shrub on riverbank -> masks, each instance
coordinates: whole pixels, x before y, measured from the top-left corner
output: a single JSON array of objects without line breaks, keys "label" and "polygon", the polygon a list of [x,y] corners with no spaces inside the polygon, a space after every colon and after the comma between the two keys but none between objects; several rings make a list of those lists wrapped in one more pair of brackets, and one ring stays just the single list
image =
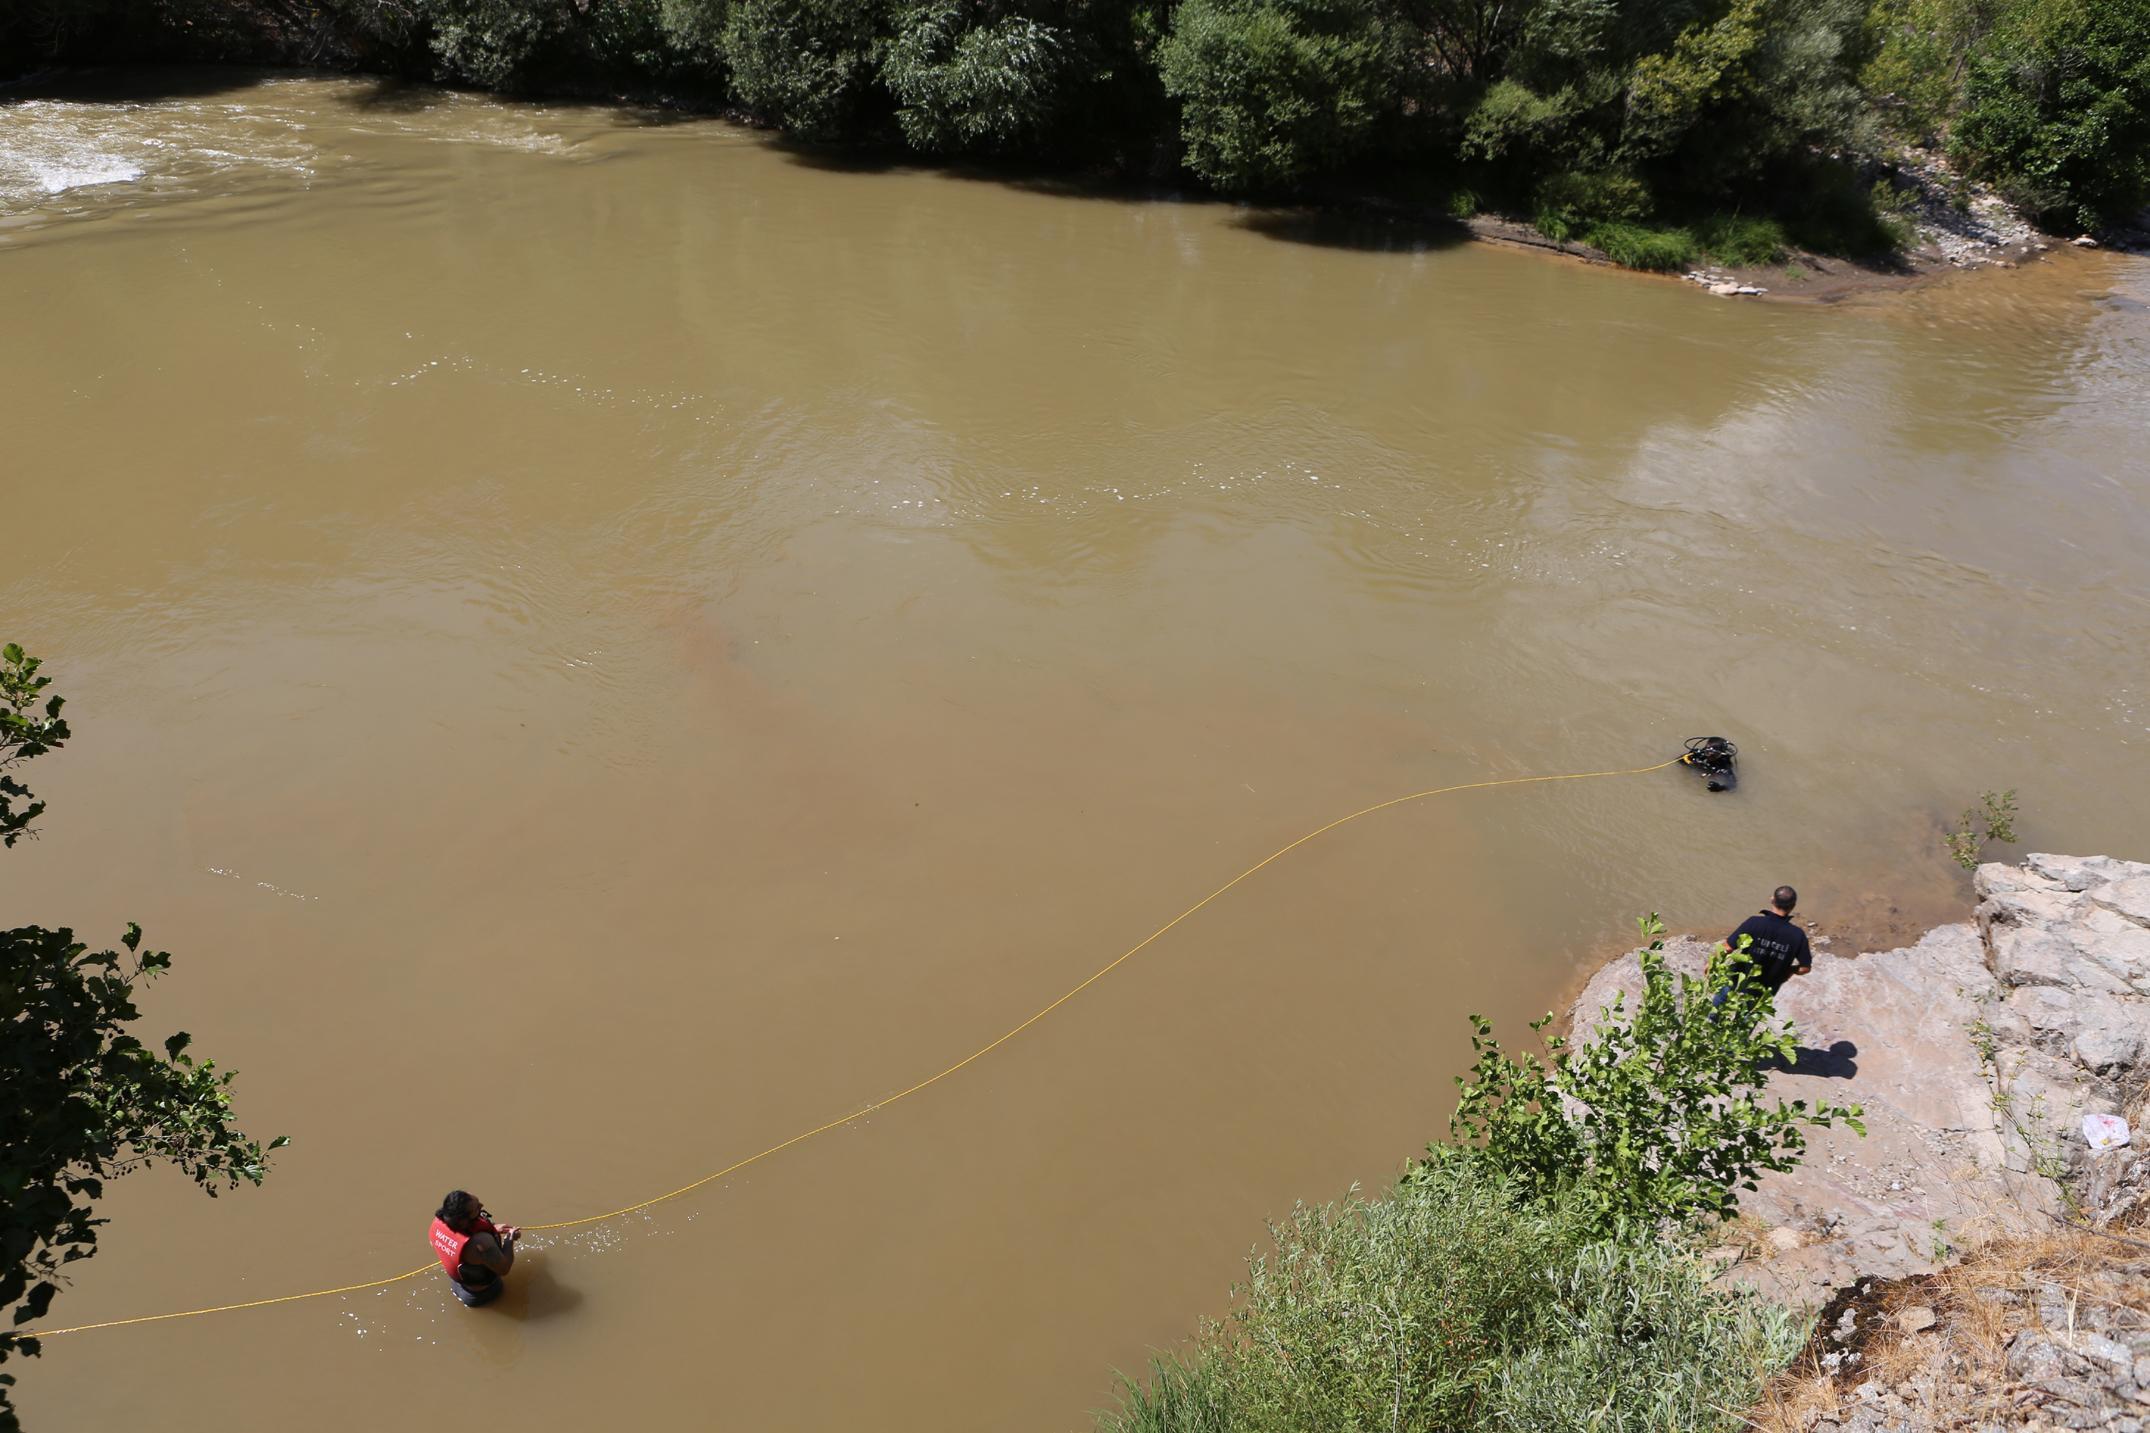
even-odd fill
[{"label": "shrub on riverbank", "polygon": [[1125,1384],[1121,1408],[1099,1420],[1106,1433],[1299,1433],[1306,1429],[1383,1428],[1422,1430],[1648,1430],[1722,1427],[1721,1407],[1749,1404],[1801,1346],[1804,1332],[1788,1315],[1750,1296],[1714,1289],[1710,1266],[1674,1241],[1599,1235],[1594,1211],[1577,1196],[1535,1200],[1490,1170],[1460,1161],[1429,1170],[1377,1202],[1353,1197],[1324,1208],[1301,1208],[1274,1230],[1275,1253],[1250,1258],[1248,1279],[1228,1320],[1208,1326],[1191,1353],[1155,1362],[1148,1386]]},{"label": "shrub on riverbank", "polygon": [[2150,0],[2026,0],[2010,7],[1970,65],[1954,142],[1976,171],[1989,176],[2010,200],[2043,223],[2064,229],[2080,229],[2128,217],[2150,200]]},{"label": "shrub on riverbank", "polygon": [[1391,16],[1372,0],[1184,0],[1174,14],[1171,32],[1157,50],[1165,92],[1181,102],[1180,131],[1186,165],[1222,190],[1242,192],[1278,191],[1323,170],[1339,169],[1366,153],[1409,63],[1408,42]]},{"label": "shrub on riverbank", "polygon": [[1583,1044],[1548,1039],[1546,1056],[1507,1053],[1474,1016],[1474,1066],[1462,1089],[1448,1144],[1433,1147],[1386,1198],[1299,1209],[1271,1231],[1275,1252],[1254,1254],[1228,1319],[1207,1324],[1187,1352],[1153,1360],[1148,1384],[1124,1383],[1120,1410],[1100,1417],[1103,1433],[1275,1433],[1312,1428],[1574,1430],[1728,1429],[1805,1342],[1799,1321],[1745,1292],[1717,1288],[1696,1244],[1760,1173],[1796,1165],[1806,1129],[1859,1118],[1855,1108],[1764,1100],[1767,1060],[1788,1058],[1797,1035],[1775,1027],[1773,1003],[1744,954],[1720,954],[1702,980],[1667,972],[1655,917],[1645,922],[1641,997],[1609,1007]]},{"label": "shrub on riverbank", "polygon": [[1685,269],[1694,261],[1697,249],[1693,234],[1682,228],[1655,228],[1632,223],[1616,222],[1592,225],[1583,231],[1582,238],[1620,265],[1644,271],[1673,272]]},{"label": "shrub on riverbank", "polygon": [[0,76],[49,59],[209,58],[347,64],[520,93],[629,93],[735,104],[803,140],[982,155],[1158,176],[1177,170],[1233,194],[1468,192],[1581,236],[1596,226],[1619,261],[1676,267],[1680,232],[1695,216],[1735,211],[1780,224],[1775,243],[1722,246],[1690,229],[1690,249],[1742,263],[1791,241],[1843,253],[1887,252],[1900,238],[1872,203],[1873,172],[1857,173],[1888,132],[1949,132],[1955,153],[2049,221],[2080,225],[2119,218],[2150,193],[2150,0],[1522,0],[1494,7],[1467,0],[231,0],[29,0],[0,14]]}]

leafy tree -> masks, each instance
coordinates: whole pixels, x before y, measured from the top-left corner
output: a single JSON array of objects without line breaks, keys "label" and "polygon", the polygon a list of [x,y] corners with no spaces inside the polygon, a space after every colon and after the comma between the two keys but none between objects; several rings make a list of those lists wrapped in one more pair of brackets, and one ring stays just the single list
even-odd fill
[{"label": "leafy tree", "polygon": [[2042,223],[2063,229],[2082,229],[2130,217],[2150,196],[2150,0],[2015,0],[1972,57],[1952,149]]},{"label": "leafy tree", "polygon": [[571,13],[568,0],[429,0],[424,9],[431,20],[431,46],[444,76],[490,88],[513,89],[527,83],[540,54],[556,42]]},{"label": "leafy tree", "polygon": [[1796,159],[1813,147],[1849,143],[1860,131],[1862,98],[1855,79],[1862,57],[1864,0],[1736,0],[1721,16],[1683,31],[1667,50],[1643,56],[1632,70],[1620,152],[1633,163],[1650,164],[1691,192],[1723,192],[1759,174],[1769,164]]},{"label": "leafy tree", "polygon": [[704,65],[721,62],[723,34],[730,8],[729,0],[660,0],[658,11],[660,24],[667,42],[685,62]]},{"label": "leafy tree", "polygon": [[[212,1196],[241,1182],[260,1184],[279,1138],[264,1147],[231,1124],[231,1072],[187,1054],[190,1036],[180,1031],[152,1050],[127,1028],[137,1019],[136,990],[171,966],[168,953],[142,949],[141,928],[129,923],[119,950],[92,951],[69,930],[27,926],[0,931],[0,1251],[0,1306],[17,1326],[45,1317],[71,1263],[94,1255],[100,1219],[93,1212],[106,1180],[155,1163],[176,1167]],[[43,696],[50,679],[37,676],[38,662],[11,643],[0,651],[0,773],[10,845],[43,808],[10,769],[59,747],[68,737],[58,696]],[[0,1358],[40,1352],[35,1336],[0,1331]],[[7,1392],[14,1375],[0,1373],[0,1433],[18,1426]]]},{"label": "leafy tree", "polygon": [[1955,118],[1972,49],[1986,36],[1999,12],[2000,0],[1875,0],[1865,20],[1867,61],[1859,78],[1862,86],[1897,129],[1922,142],[1932,144]]},{"label": "leafy tree", "polygon": [[[1450,1124],[1455,1145],[1433,1148],[1434,1164],[1463,1158],[1484,1163],[1542,1194],[1576,1190],[1607,1228],[1730,1217],[1740,1189],[1753,1189],[1759,1173],[1795,1168],[1805,1148],[1805,1130],[1844,1123],[1864,1134],[1858,1106],[1762,1099],[1767,1061],[1792,1059],[1797,1031],[1775,1027],[1773,995],[1756,978],[1745,950],[1715,953],[1702,979],[1666,970],[1661,925],[1654,915],[1637,922],[1648,945],[1640,954],[1644,988],[1632,1011],[1617,997],[1585,1044],[1574,1046],[1557,1036],[1546,1041],[1549,1058],[1510,1055],[1493,1037],[1489,1021],[1473,1016],[1475,1061]],[[1550,1014],[1530,1027],[1542,1031]]]},{"label": "leafy tree", "polygon": [[864,0],[737,0],[728,15],[723,40],[734,96],[742,104],[803,140],[828,141],[845,137],[855,130],[871,94],[882,41],[877,25],[879,6]]},{"label": "leafy tree", "polygon": [[1465,82],[1488,82],[1495,80],[1542,7],[1531,0],[1417,0],[1408,10],[1433,58],[1448,77]]},{"label": "leafy tree", "polygon": [[978,5],[968,0],[923,0],[899,11],[895,36],[882,61],[881,78],[897,102],[897,121],[911,147],[930,152],[1009,151],[1045,132],[1062,97],[1075,51],[1066,30],[1021,13],[997,13],[1003,7]]},{"label": "leafy tree", "polygon": [[585,90],[618,81],[665,79],[675,68],[673,37],[706,44],[707,17],[692,13],[678,0],[398,0],[393,9],[377,5],[359,18],[378,32],[389,21],[424,30],[440,77],[510,92],[549,89]]},{"label": "leafy tree", "polygon": [[1372,0],[1185,0],[1175,12],[1170,36],[1159,46],[1158,61],[1166,92],[1182,101],[1181,134],[1188,167],[1225,190],[1252,191],[1284,189],[1321,170],[1337,168],[1363,153],[1398,94],[1406,37],[1391,15]]}]

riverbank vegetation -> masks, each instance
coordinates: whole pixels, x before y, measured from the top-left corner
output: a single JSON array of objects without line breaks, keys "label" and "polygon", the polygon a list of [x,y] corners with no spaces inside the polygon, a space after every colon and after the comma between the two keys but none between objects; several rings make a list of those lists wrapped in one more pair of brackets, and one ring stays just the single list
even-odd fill
[{"label": "riverbank vegetation", "polygon": [[1474,1016],[1475,1063],[1462,1088],[1448,1143],[1432,1147],[1383,1198],[1300,1208],[1271,1229],[1273,1250],[1255,1254],[1227,1319],[1207,1325],[1188,1349],[1155,1359],[1146,1380],[1125,1383],[1120,1408],[1099,1418],[1102,1433],[1275,1433],[1312,1428],[1571,1430],[1729,1429],[1804,1345],[1806,1329],[1786,1311],[1715,1283],[1701,1240],[1761,1171],[1790,1169],[1804,1152],[1804,1130],[1859,1121],[1858,1108],[1765,1099],[1768,1063],[1791,1058],[1795,1035],[1775,1028],[1773,1001],[1743,954],[1721,954],[1701,980],[1667,972],[1655,919],[1645,923],[1641,999],[1612,1006],[1581,1045],[1548,1039],[1546,1056],[1510,1054]]},{"label": "riverbank vegetation", "polygon": [[807,142],[1195,181],[1227,194],[1276,199],[1364,197],[1525,217],[1551,237],[1583,239],[1636,268],[1680,268],[1701,255],[1734,264],[1775,263],[1791,245],[1828,253],[1886,255],[1904,242],[1898,164],[1907,145],[1947,153],[1958,172],[1987,178],[2042,223],[2067,231],[2126,221],[2150,196],[2150,0],[652,0],[27,0],[0,18],[0,73],[61,59],[198,58],[341,65],[519,93],[629,94],[740,109]]},{"label": "riverbank vegetation", "polygon": [[[231,1072],[187,1053],[191,1037],[180,1031],[153,1050],[132,1033],[138,991],[171,966],[170,954],[142,948],[142,929],[130,923],[120,941],[125,951],[93,951],[68,929],[30,925],[0,931],[0,1246],[0,1312],[9,1313],[10,1330],[0,1330],[0,1360],[39,1353],[39,1340],[12,1328],[44,1320],[71,1264],[95,1254],[101,1220],[94,1212],[106,1181],[152,1164],[176,1168],[211,1196],[244,1182],[259,1184],[281,1137],[264,1146],[231,1124]],[[17,774],[23,764],[60,748],[70,737],[61,698],[50,693],[38,660],[10,643],[0,651],[0,845],[14,847],[46,809]],[[8,1393],[15,1375],[0,1373],[0,1433],[19,1427]]]}]

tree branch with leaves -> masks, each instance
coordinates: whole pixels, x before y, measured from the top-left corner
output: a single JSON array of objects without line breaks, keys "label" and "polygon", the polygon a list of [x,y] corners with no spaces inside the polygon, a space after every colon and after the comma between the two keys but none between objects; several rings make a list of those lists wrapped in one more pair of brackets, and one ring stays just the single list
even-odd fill
[{"label": "tree branch with leaves", "polygon": [[[117,950],[93,950],[69,929],[26,926],[0,931],[0,1311],[10,1311],[13,1328],[45,1317],[72,1264],[94,1255],[102,1219],[94,1213],[107,1181],[156,1163],[178,1169],[209,1195],[264,1179],[270,1152],[288,1142],[280,1137],[265,1144],[245,1136],[232,1122],[232,1072],[188,1054],[191,1036],[179,1031],[153,1049],[133,1032],[139,990],[171,967],[169,953],[142,949],[142,929],[130,922]],[[11,643],[0,651],[0,833],[10,847],[46,808],[11,772],[23,762],[57,749],[71,736],[35,659]],[[0,1330],[0,1359],[40,1352],[35,1335]],[[0,1433],[20,1427],[8,1394],[14,1375],[0,1373]]]},{"label": "tree branch with leaves", "polygon": [[[1747,951],[1718,949],[1701,979],[1666,968],[1662,922],[1653,914],[1637,922],[1647,945],[1639,955],[1644,990],[1631,1009],[1621,994],[1601,1013],[1590,1039],[1577,1046],[1558,1036],[1546,1038],[1546,1055],[1505,1051],[1483,1017],[1472,1017],[1475,1060],[1451,1122],[1453,1145],[1434,1147],[1434,1159],[1481,1158],[1541,1194],[1576,1189],[1608,1224],[1694,1223],[1733,1215],[1740,1189],[1753,1190],[1760,1173],[1795,1168],[1805,1151],[1805,1132],[1842,1123],[1864,1135],[1860,1106],[1763,1098],[1768,1069],[1794,1058],[1797,1030],[1776,1022],[1773,991],[1759,979]],[[1530,1027],[1541,1032],[1553,1019],[1549,1014]]]}]

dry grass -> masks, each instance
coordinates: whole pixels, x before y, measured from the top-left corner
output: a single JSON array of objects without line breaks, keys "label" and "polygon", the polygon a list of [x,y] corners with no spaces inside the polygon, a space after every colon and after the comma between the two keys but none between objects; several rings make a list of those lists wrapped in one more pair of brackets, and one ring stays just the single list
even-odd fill
[{"label": "dry grass", "polygon": [[[2038,1303],[2064,1297],[2071,1325],[2081,1309],[2130,1309],[2150,1321],[2150,1241],[2143,1241],[2143,1220],[2120,1239],[2057,1224],[2051,1233],[1990,1243],[1969,1252],[1961,1262],[1936,1274],[1876,1286],[1860,1305],[1859,1329],[1873,1329],[1855,1361],[1847,1359],[1834,1370],[1825,1367],[1822,1330],[1806,1355],[1768,1390],[1763,1403],[1748,1414],[1748,1426],[1760,1433],[1806,1433],[1822,1418],[1844,1418],[1857,1405],[1856,1387],[1871,1380],[1914,1403],[1927,1427],[1949,1429],[2018,1424],[2029,1412],[2025,1390],[2011,1378],[2007,1365],[2007,1342],[2020,1329],[2040,1326]],[[1938,1320],[1930,1330],[1907,1332],[1898,1316],[1918,1306],[1931,1309]]]}]

